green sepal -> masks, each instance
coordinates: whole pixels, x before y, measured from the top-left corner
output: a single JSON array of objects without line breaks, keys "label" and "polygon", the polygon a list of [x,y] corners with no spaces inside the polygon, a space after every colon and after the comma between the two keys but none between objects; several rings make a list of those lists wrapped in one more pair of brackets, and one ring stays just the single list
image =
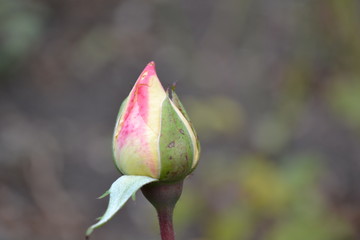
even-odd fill
[{"label": "green sepal", "polygon": [[171,100],[167,97],[162,104],[161,131],[159,144],[161,164],[160,181],[174,181],[182,179],[186,177],[192,168],[192,163],[194,156],[194,151],[191,137],[189,132],[183,121],[184,119],[179,116],[178,112],[175,111],[174,107],[171,103]]},{"label": "green sepal", "polygon": [[98,222],[87,229],[86,234],[87,237],[92,233],[94,229],[100,227],[111,219],[121,208],[128,199],[138,190],[143,186],[149,183],[154,182],[159,180],[150,177],[144,176],[123,175],[119,178],[113,183],[108,191],[104,194],[102,196],[110,195],[109,203],[104,215],[97,219],[101,219]]},{"label": "green sepal", "polygon": [[126,97],[123,101],[121,105],[120,106],[119,112],[118,113],[116,122],[117,121],[121,118],[121,117],[123,113],[123,112],[125,109],[125,107],[127,104],[129,97]]},{"label": "green sepal", "polygon": [[125,98],[121,105],[117,116],[116,123],[114,131],[113,140],[112,138],[113,144],[112,142],[113,150],[112,148],[113,157],[113,161],[115,165],[119,172],[122,172],[118,165],[117,165],[115,156],[115,152],[114,148],[116,143],[114,142],[116,141],[115,137],[117,133],[117,130],[120,118],[121,118],[126,107],[129,99],[129,97],[128,97],[126,98]]},{"label": "green sepal", "polygon": [[[188,122],[195,136],[196,140],[196,144],[199,151],[200,153],[200,144],[197,133],[193,125],[191,120],[190,120],[189,116],[179,98],[175,92],[174,90],[175,88],[173,87],[170,89],[171,93],[171,99],[174,104],[179,110],[181,112]],[[167,91],[168,96],[169,96],[169,92]]]},{"label": "green sepal", "polygon": [[[191,121],[183,105],[175,92],[173,88],[170,89],[171,93],[171,99],[174,104],[180,111],[184,116],[189,123],[193,130],[194,131],[193,127],[192,126]],[[169,92],[167,92],[169,97]]]}]

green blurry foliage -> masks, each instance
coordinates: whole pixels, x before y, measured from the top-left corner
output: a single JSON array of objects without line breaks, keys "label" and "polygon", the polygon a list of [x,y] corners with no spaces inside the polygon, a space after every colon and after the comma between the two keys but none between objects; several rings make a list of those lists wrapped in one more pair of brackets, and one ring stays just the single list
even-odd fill
[{"label": "green blurry foliage", "polygon": [[282,119],[278,116],[270,115],[257,120],[253,134],[251,135],[253,144],[260,150],[265,153],[276,153],[283,149],[289,141],[290,135],[290,128],[288,124]]},{"label": "green blurry foliage", "polygon": [[335,113],[344,121],[350,126],[360,132],[360,81],[358,76],[341,76],[333,81],[329,86],[327,93],[327,99]]},{"label": "green blurry foliage", "polygon": [[218,95],[206,98],[189,98],[185,99],[184,104],[188,110],[190,116],[192,121],[196,127],[197,130],[202,139],[213,139],[217,137],[226,135],[229,136],[237,136],[241,130],[243,126],[245,117],[243,109],[241,105],[235,100],[225,96]]},{"label": "green blurry foliage", "polygon": [[355,69],[359,67],[360,47],[360,35],[358,30],[360,27],[359,2],[355,0],[340,1],[336,0],[331,0],[332,9],[332,13],[334,16],[336,21],[334,21],[336,31],[334,31],[337,35],[333,37],[337,39],[343,48],[340,48],[342,57],[345,61],[347,65],[355,68]]},{"label": "green blurry foliage", "polygon": [[0,43],[0,74],[4,74],[13,69],[19,61],[25,58],[28,53],[36,46],[36,42],[39,38],[42,32],[45,14],[45,9],[41,6],[32,1],[20,0],[0,0]]},{"label": "green blurry foliage", "polygon": [[106,67],[110,63],[111,59],[115,57],[115,53],[114,49],[118,48],[116,40],[110,30],[105,26],[100,25],[100,26],[94,28],[86,34],[83,37],[77,44],[72,53],[70,58],[71,64],[76,69],[80,69],[82,70],[75,73],[85,81],[91,80],[90,76],[95,73]]},{"label": "green blurry foliage", "polygon": [[305,104],[308,96],[311,90],[310,80],[312,76],[311,75],[311,70],[309,64],[309,59],[295,59],[289,62],[284,69],[284,76],[280,86],[279,102],[281,103],[279,106],[280,114],[288,120],[293,121],[297,119],[298,115],[302,113],[302,108]]},{"label": "green blurry foliage", "polygon": [[222,167],[217,163],[209,162],[203,167],[208,177],[203,179],[205,188],[190,185],[185,188],[184,195],[178,205],[175,216],[175,222],[180,225],[180,232],[194,224],[201,222],[203,239],[210,240],[268,239],[273,240],[286,240],[290,239],[299,240],[329,240],[352,239],[352,230],[346,221],[339,216],[327,206],[325,199],[319,191],[323,167],[319,164],[319,156],[312,154],[294,154],[284,158],[279,165],[257,154],[252,154],[242,157],[237,161]]}]

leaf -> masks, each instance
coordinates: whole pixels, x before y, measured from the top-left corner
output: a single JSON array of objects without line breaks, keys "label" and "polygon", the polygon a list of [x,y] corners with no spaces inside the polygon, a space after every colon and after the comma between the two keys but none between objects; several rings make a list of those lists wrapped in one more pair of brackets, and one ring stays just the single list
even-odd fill
[{"label": "leaf", "polygon": [[132,200],[135,201],[136,199],[136,193],[135,191],[132,195]]},{"label": "leaf", "polygon": [[136,193],[136,191],[146,184],[153,182],[158,181],[158,179],[150,178],[152,177],[142,176],[124,175],[119,178],[111,185],[110,189],[106,192],[100,197],[104,197],[110,195],[109,203],[104,215],[100,218],[99,222],[98,222],[87,229],[86,234],[87,237],[92,233],[94,229],[99,227],[103,225],[111,219],[130,197]]},{"label": "leaf", "polygon": [[101,199],[109,195],[110,193],[109,189],[108,191],[107,191],[99,197],[97,198],[100,199]]}]

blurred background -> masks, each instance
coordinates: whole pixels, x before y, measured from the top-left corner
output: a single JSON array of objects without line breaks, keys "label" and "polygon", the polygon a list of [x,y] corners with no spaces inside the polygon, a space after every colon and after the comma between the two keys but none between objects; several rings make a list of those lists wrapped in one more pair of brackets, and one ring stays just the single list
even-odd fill
[{"label": "blurred background", "polygon": [[[202,142],[202,154],[198,168],[185,182],[184,192],[175,212],[176,239],[201,240],[360,240],[360,2],[355,0],[225,0],[221,1],[113,0],[0,0],[0,240],[60,240],[83,239],[85,230],[105,211],[108,199],[96,200],[120,176],[112,163],[111,138],[119,106],[147,63],[152,60],[156,62],[159,77],[165,87],[177,81],[177,91],[194,123]],[[91,239],[159,240],[159,233],[155,211],[139,192],[136,201],[131,201],[108,224],[94,232]]]}]

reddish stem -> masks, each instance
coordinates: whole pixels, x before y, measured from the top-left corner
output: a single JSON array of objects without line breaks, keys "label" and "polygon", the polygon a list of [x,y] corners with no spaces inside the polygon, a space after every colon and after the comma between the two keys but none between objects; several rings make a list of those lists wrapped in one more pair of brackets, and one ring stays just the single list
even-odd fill
[{"label": "reddish stem", "polygon": [[152,183],[148,184],[141,188],[144,195],[150,202],[155,208],[157,212],[159,221],[161,236],[161,240],[175,240],[175,236],[173,226],[173,213],[176,203],[181,196],[182,190],[183,181],[182,180],[178,182],[166,183],[160,183],[162,182]]},{"label": "reddish stem", "polygon": [[175,240],[175,236],[173,226],[173,218],[172,220],[173,214],[173,208],[165,208],[157,210],[158,214],[159,223],[160,227],[161,237],[162,240]]}]

